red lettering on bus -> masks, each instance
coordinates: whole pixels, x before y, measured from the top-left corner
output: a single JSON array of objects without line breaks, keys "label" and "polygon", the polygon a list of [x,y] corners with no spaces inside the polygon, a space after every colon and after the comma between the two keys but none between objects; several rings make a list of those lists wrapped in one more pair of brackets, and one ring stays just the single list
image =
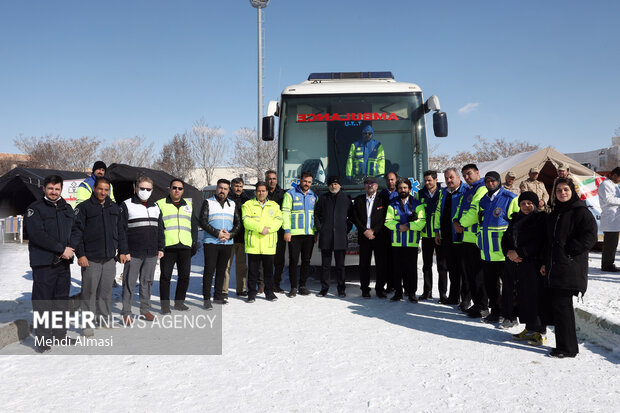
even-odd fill
[{"label": "red lettering on bus", "polygon": [[304,114],[298,114],[297,117],[297,122],[305,122],[306,120],[306,115]]},{"label": "red lettering on bus", "polygon": [[374,120],[387,120],[387,113],[383,112],[384,113],[374,113]]},{"label": "red lettering on bus", "polygon": [[369,121],[373,120],[373,114],[371,113],[364,113],[363,115],[363,119]]},{"label": "red lettering on bus", "polygon": [[388,118],[387,120],[398,120],[398,118],[396,114],[395,113],[391,113]]},{"label": "red lettering on bus", "polygon": [[330,119],[330,114],[328,113],[324,113],[326,114],[318,114],[317,119],[317,121],[329,121]]}]

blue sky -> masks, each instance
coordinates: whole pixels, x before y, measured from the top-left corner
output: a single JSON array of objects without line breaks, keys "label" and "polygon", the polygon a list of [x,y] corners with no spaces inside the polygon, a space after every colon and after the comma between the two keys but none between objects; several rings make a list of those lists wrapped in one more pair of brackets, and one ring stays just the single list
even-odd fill
[{"label": "blue sky", "polygon": [[[285,86],[303,81],[310,72],[391,70],[398,80],[417,83],[426,97],[436,93],[448,115],[450,136],[439,140],[430,134],[430,144],[439,143],[441,153],[470,148],[476,135],[550,145],[563,152],[585,151],[610,146],[614,130],[620,126],[620,3],[611,1],[472,1],[327,1],[272,0],[265,10],[266,45],[264,75],[264,101],[276,99]],[[229,139],[239,127],[256,128],[256,13],[247,0],[205,1],[100,1],[5,1],[0,4],[0,152],[18,152],[11,142],[18,136],[62,135],[66,137],[97,136],[106,140],[141,135],[154,142],[158,148],[201,118],[224,129]]]}]

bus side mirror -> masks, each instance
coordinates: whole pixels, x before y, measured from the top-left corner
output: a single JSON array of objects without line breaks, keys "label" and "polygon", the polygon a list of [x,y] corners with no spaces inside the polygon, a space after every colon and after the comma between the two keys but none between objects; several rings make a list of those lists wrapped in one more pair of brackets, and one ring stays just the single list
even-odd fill
[{"label": "bus side mirror", "polygon": [[265,141],[273,141],[274,139],[274,117],[272,116],[265,116],[262,120],[262,140]]},{"label": "bus side mirror", "polygon": [[447,116],[445,112],[438,111],[433,114],[433,127],[434,133],[436,137],[448,137],[448,129]]}]

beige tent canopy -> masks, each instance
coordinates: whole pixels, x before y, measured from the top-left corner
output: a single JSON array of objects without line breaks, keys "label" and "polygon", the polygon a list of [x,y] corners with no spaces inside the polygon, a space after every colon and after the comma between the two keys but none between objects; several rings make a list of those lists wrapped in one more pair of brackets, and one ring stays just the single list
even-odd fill
[{"label": "beige tent canopy", "polygon": [[522,181],[528,178],[529,168],[539,168],[540,171],[538,179],[544,183],[548,190],[550,190],[557,175],[557,165],[560,163],[567,165],[570,169],[571,174],[583,176],[597,176],[596,172],[593,171],[551,147],[547,147],[535,151],[525,152],[506,158],[480,163],[477,164],[482,178],[488,171],[497,171],[501,176],[503,181],[507,172],[512,171],[516,176],[515,181],[517,185]]}]

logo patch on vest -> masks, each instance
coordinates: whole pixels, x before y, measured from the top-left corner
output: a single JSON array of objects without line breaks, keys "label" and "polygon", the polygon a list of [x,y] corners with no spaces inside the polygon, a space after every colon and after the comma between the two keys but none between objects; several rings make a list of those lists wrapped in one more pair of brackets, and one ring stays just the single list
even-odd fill
[{"label": "logo patch on vest", "polygon": [[30,217],[34,214],[34,210],[32,209],[28,209],[27,212],[27,216]]},{"label": "logo patch on vest", "polygon": [[183,206],[183,211],[186,213],[190,214],[192,211],[191,206],[187,205]]},{"label": "logo patch on vest", "polygon": [[502,215],[503,211],[502,208],[498,207],[493,211],[493,215],[496,219],[497,218]]},{"label": "logo patch on vest", "polygon": [[471,203],[473,199],[473,194],[470,194],[467,199],[467,202]]},{"label": "logo patch on vest", "polygon": [[76,208],[74,212],[75,215],[78,215],[79,213],[79,208]]}]

